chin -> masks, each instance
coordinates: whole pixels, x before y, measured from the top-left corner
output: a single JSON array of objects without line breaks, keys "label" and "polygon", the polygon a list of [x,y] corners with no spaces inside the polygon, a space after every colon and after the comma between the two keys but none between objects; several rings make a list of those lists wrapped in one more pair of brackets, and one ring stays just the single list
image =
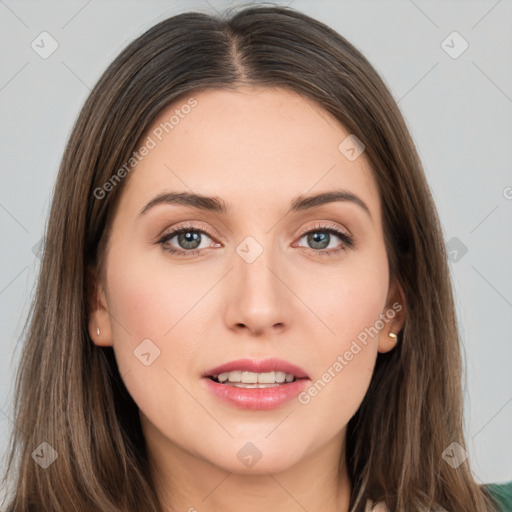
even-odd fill
[{"label": "chin", "polygon": [[[273,445],[269,445],[268,441],[260,440],[252,441],[244,441],[234,442],[227,446],[221,444],[221,453],[208,453],[207,460],[226,471],[237,474],[264,475],[268,473],[278,473],[286,470],[298,463],[300,460],[300,454],[291,446],[285,451],[282,444]],[[303,443],[296,443],[300,446]]]}]

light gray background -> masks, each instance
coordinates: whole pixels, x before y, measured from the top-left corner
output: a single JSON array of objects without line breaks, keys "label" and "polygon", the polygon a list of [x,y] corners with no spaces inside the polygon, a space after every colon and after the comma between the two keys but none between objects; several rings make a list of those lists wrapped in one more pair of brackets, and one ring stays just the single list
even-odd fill
[{"label": "light gray background", "polygon": [[[512,334],[512,65],[512,1],[466,1],[310,1],[278,2],[288,4],[332,26],[360,49],[383,76],[403,112],[419,150],[441,216],[445,239],[453,252],[451,266],[464,351],[467,359],[466,432],[474,475],[480,483],[512,480]],[[2,252],[0,256],[0,323],[2,331],[0,350],[0,452],[4,458],[7,433],[12,426],[11,404],[14,373],[20,350],[19,334],[30,303],[39,263],[33,249],[43,236],[53,186],[63,149],[74,121],[92,85],[124,46],[158,21],[186,10],[214,11],[239,2],[207,1],[26,1],[0,0],[0,107],[1,111],[0,218]],[[31,44],[45,30],[58,42],[58,49],[45,60],[31,48]],[[455,30],[469,43],[468,49],[457,58],[450,57],[440,44]],[[462,50],[463,41],[449,37],[446,42],[452,53]]]}]

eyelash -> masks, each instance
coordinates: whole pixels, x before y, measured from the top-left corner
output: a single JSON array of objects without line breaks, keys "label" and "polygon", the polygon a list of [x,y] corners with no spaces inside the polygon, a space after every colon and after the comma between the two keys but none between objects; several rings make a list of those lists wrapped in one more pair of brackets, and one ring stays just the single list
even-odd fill
[{"label": "eyelash", "polygon": [[[354,237],[336,227],[335,225],[325,225],[319,224],[300,235],[299,240],[310,233],[323,232],[334,234],[340,238],[343,243],[339,248],[328,250],[318,249],[314,249],[306,247],[304,249],[311,251],[322,256],[333,256],[354,247],[355,243]],[[170,249],[165,247],[166,243],[177,235],[188,232],[192,232],[204,234],[215,240],[215,236],[208,229],[204,228],[200,229],[193,226],[183,226],[170,231],[162,236],[156,243],[161,245],[164,250],[168,253],[180,256],[194,256],[200,253],[202,249],[185,250],[179,249]]]}]

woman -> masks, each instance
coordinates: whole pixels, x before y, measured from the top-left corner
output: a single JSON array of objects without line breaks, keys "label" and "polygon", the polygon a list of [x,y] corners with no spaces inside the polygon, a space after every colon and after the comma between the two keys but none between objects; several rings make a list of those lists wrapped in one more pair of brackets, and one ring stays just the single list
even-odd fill
[{"label": "woman", "polygon": [[10,466],[19,452],[19,469],[9,511],[172,511],[255,510],[396,511],[444,510],[487,512],[510,506],[510,495],[499,502],[490,498],[508,487],[482,488],[473,480],[464,446],[459,340],[444,244],[436,210],[417,155],[398,108],[375,70],[353,46],[328,27],[292,9],[254,6],[225,19],[190,12],[162,21],[129,45],[104,73],[84,106],[71,135],[57,179],[38,287],[17,381],[16,430],[13,434]]}]

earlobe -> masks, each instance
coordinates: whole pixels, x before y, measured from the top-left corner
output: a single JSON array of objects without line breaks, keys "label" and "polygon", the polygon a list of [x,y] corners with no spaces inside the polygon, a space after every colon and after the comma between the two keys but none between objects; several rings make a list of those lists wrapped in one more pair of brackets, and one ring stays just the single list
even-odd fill
[{"label": "earlobe", "polygon": [[380,334],[379,339],[378,352],[385,353],[393,349],[397,344],[401,342],[402,338],[401,332],[404,326],[406,313],[405,294],[401,285],[398,281],[394,280],[389,289],[386,307],[384,314],[387,319],[386,323]]},{"label": "earlobe", "polygon": [[111,323],[105,293],[101,284],[99,283],[93,270],[88,270],[88,306],[89,310],[88,329],[90,337],[94,344],[101,346],[112,346],[112,334]]},{"label": "earlobe", "polygon": [[112,346],[112,335],[110,318],[107,310],[98,309],[95,311],[90,313],[88,325],[89,334],[93,343],[99,346]]}]

